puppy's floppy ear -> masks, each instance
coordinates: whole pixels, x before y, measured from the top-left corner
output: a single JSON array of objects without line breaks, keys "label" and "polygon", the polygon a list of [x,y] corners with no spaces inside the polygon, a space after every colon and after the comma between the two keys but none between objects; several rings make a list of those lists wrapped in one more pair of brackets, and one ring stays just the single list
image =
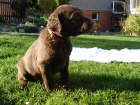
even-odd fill
[{"label": "puppy's floppy ear", "polygon": [[62,28],[61,25],[59,18],[59,15],[51,15],[48,20],[47,27],[49,29],[55,34],[61,36],[61,34],[60,33]]}]

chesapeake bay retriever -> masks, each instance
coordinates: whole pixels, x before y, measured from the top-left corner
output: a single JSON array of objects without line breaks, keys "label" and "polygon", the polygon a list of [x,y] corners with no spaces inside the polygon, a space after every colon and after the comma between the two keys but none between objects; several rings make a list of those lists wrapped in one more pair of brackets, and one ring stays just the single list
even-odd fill
[{"label": "chesapeake bay retriever", "polygon": [[30,46],[26,53],[24,57],[20,59],[16,66],[17,66],[18,70],[18,79],[20,83],[19,89],[23,89],[27,85],[27,81],[38,81],[44,84],[46,90],[52,89],[54,88],[53,79],[53,74],[59,72],[60,72],[61,76],[61,82],[66,89],[69,85],[69,74],[68,70],[69,62],[69,57],[71,53],[72,49],[72,45],[71,43],[70,36],[76,36],[80,34],[87,33],[91,31],[93,23],[92,20],[87,18],[83,16],[82,12],[77,8],[73,6],[69,5],[62,5],[57,8],[50,16],[48,20],[47,26],[41,31],[39,36],[37,40]]}]

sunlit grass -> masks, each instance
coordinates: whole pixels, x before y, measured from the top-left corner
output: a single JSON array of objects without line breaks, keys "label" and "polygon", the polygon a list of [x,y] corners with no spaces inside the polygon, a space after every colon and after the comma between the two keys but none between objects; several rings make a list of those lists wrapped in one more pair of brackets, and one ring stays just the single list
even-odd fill
[{"label": "sunlit grass", "polygon": [[72,37],[73,45],[76,47],[85,47],[87,48],[96,47],[104,49],[119,49],[117,50],[125,48],[134,49],[139,49],[140,47],[140,37],[127,36],[123,35],[114,35],[110,36],[104,35],[97,36],[89,35],[81,35],[83,36],[78,36],[78,38]]}]

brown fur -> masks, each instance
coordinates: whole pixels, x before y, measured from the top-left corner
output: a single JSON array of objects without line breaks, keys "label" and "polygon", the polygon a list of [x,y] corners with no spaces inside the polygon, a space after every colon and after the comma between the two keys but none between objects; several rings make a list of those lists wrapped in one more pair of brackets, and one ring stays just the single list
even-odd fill
[{"label": "brown fur", "polygon": [[[27,81],[38,81],[44,84],[46,90],[52,89],[54,88],[53,79],[53,74],[59,72],[60,72],[61,76],[61,81],[62,83],[66,88],[69,84],[69,74],[68,70],[69,62],[69,57],[71,53],[72,49],[72,45],[70,40],[70,36],[75,36],[80,34],[89,32],[92,28],[93,22],[89,19],[83,16],[81,11],[77,8],[69,5],[63,5],[59,7],[51,14],[51,15],[48,21],[47,26],[45,29],[40,32],[40,36],[39,37],[30,47],[27,51],[24,57],[20,59],[16,66],[17,66],[18,70],[18,79],[20,83],[19,89],[23,89],[27,85]],[[52,33],[51,33],[47,30],[51,30]]]}]

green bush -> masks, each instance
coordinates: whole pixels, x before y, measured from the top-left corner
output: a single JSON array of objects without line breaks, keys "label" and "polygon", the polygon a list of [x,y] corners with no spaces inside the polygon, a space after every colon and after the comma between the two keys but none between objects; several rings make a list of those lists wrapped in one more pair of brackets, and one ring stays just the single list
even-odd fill
[{"label": "green bush", "polygon": [[25,12],[26,16],[26,17],[22,22],[22,24],[25,24],[27,22],[33,23],[35,25],[39,27],[42,26],[44,26],[45,22],[46,24],[47,19],[42,13],[34,8],[29,8],[27,9],[26,10],[26,14]]},{"label": "green bush", "polygon": [[44,26],[46,22],[46,20],[42,17],[38,18],[35,18],[34,22],[36,26],[41,27],[39,26]]},{"label": "green bush", "polygon": [[38,27],[36,26],[26,25],[23,25],[15,27],[15,29],[18,33],[19,31],[19,29],[24,29],[26,33],[38,33],[39,31]]},{"label": "green bush", "polygon": [[44,18],[42,17],[39,18],[35,17],[29,17],[25,19],[21,22],[24,24],[28,21],[29,22],[34,23],[36,26],[41,27],[39,26],[44,26],[45,22],[46,22]]},{"label": "green bush", "polygon": [[[135,35],[136,36],[140,36],[140,14],[133,14],[129,15],[129,16],[125,21],[120,24],[122,24],[122,28],[121,32],[125,34]],[[140,8],[139,6],[138,9],[139,7],[138,11],[140,12],[139,10]]]}]

